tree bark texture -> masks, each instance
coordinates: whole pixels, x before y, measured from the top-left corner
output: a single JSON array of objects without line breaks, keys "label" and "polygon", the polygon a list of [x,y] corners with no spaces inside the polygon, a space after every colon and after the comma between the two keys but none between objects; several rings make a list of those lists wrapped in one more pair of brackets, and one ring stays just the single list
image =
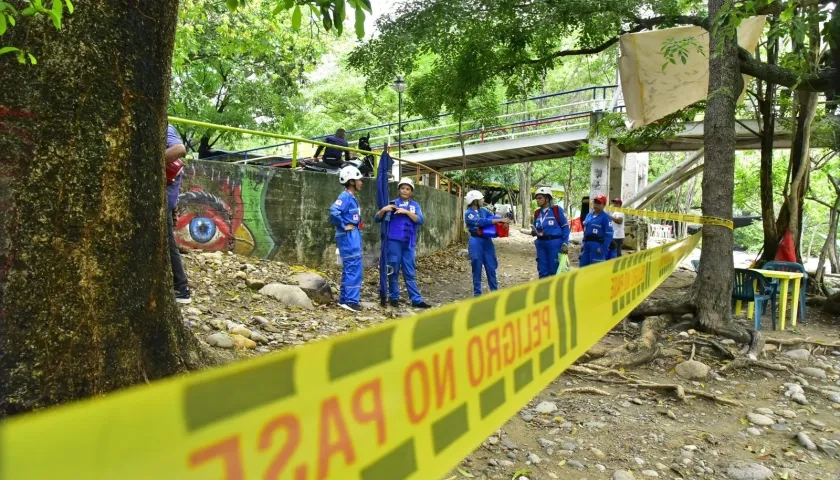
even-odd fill
[{"label": "tree bark texture", "polygon": [[[769,261],[776,257],[778,245],[778,235],[776,231],[773,184],[773,146],[775,130],[776,111],[775,107],[777,86],[769,82],[759,81],[759,106],[762,124],[761,137],[760,172],[760,196],[764,239],[762,260]],[[778,60],[778,38],[766,48],[768,52],[767,63],[776,64]]]},{"label": "tree bark texture", "polygon": [[840,178],[835,179],[831,174],[828,174],[828,180],[834,190],[835,194],[834,202],[830,209],[829,218],[829,228],[826,240],[821,250],[815,274],[815,282],[817,291],[824,290],[823,283],[825,261],[828,257],[832,273],[837,273],[838,262],[836,249],[836,245],[838,225],[838,217],[840,217]]},{"label": "tree bark texture", "polygon": [[62,31],[57,31],[46,17],[26,18],[4,35],[4,42],[28,50],[39,58],[36,66],[19,65],[12,54],[0,57],[0,84],[4,95],[0,100],[0,417],[100,394],[185,371],[200,365],[198,343],[182,322],[175,303],[164,219],[164,156],[167,100],[178,0],[149,0],[142,2],[91,0],[79,4],[75,13],[64,18]]},{"label": "tree bark texture", "polygon": [[[710,34],[709,94],[704,122],[705,128],[705,156],[701,207],[704,216],[732,219],[734,187],[735,125],[735,111],[739,88],[738,48],[733,29],[717,29]],[[748,331],[738,328],[731,320],[731,299],[733,280],[733,230],[720,226],[707,225],[702,228],[702,245],[700,267],[693,289],[692,296],[701,328],[733,339],[741,343],[750,343],[752,338]],[[709,18],[717,18],[718,13],[724,8],[725,0],[708,0]]]},{"label": "tree bark texture", "polygon": [[809,185],[811,161],[809,153],[810,147],[810,133],[817,106],[817,94],[810,92],[801,92],[796,92],[797,116],[793,134],[793,142],[790,154],[791,175],[786,197],[780,210],[776,225],[777,236],[776,240],[778,244],[787,230],[789,229],[794,240],[797,262],[802,263],[801,254],[802,214],[804,201]]}]

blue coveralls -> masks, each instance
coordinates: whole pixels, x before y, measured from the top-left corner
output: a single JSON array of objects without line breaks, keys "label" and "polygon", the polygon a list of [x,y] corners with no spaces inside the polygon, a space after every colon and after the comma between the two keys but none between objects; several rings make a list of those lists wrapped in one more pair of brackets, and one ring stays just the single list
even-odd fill
[{"label": "blue coveralls", "polygon": [[[415,249],[418,226],[424,224],[424,218],[420,206],[416,201],[398,198],[393,202],[395,206],[410,211],[419,217],[416,223],[404,214],[392,214],[390,222],[388,237],[388,262],[391,272],[388,277],[390,300],[399,301],[399,273],[401,268],[406,286],[412,305],[416,305],[423,302],[416,280],[415,255]],[[382,222],[384,218],[375,217],[375,222]]]},{"label": "blue coveralls", "polygon": [[[605,261],[607,257],[610,243],[612,242],[613,236],[612,220],[607,212],[604,211],[597,215],[593,212],[589,213],[584,222],[584,229],[583,246],[579,261],[579,266],[583,267],[588,265]],[[597,253],[598,248],[601,252]]]},{"label": "blue coveralls", "polygon": [[474,296],[481,296],[481,270],[483,265],[485,270],[490,291],[498,290],[496,272],[498,265],[494,246],[491,238],[478,236],[479,229],[493,223],[490,218],[494,215],[485,208],[478,209],[468,208],[465,213],[464,219],[470,235],[468,249],[472,272],[474,291]]},{"label": "blue coveralls", "polygon": [[534,226],[537,232],[543,235],[537,237],[535,241],[539,279],[556,274],[559,267],[559,255],[564,244],[568,244],[570,229],[562,207],[557,206],[559,217],[555,219],[554,206],[550,206],[539,210],[535,213]]},{"label": "blue coveralls", "polygon": [[[339,304],[359,304],[363,273],[362,264],[362,244],[359,226],[361,215],[358,202],[354,195],[347,190],[341,193],[336,201],[330,208],[330,221],[336,228],[335,237],[343,264],[339,300]],[[345,232],[345,226],[350,224],[355,225],[355,229]]]}]

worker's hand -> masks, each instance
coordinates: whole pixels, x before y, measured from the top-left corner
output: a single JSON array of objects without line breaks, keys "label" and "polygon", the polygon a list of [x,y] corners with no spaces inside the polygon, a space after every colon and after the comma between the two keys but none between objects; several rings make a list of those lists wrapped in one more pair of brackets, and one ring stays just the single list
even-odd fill
[{"label": "worker's hand", "polygon": [[394,213],[397,214],[406,214],[406,215],[410,213],[408,210],[401,208],[397,208],[395,207]]},{"label": "worker's hand", "polygon": [[568,244],[563,244],[561,248],[561,252],[564,253],[568,253]]},{"label": "worker's hand", "polygon": [[497,219],[496,218],[495,223],[499,223],[508,224],[510,223],[510,220],[506,218],[500,218],[502,219]]},{"label": "worker's hand", "polygon": [[344,230],[347,231],[351,231],[355,229],[355,225],[349,224],[345,226]]},{"label": "worker's hand", "polygon": [[602,251],[599,247],[596,251],[597,254],[601,254],[602,252]]}]

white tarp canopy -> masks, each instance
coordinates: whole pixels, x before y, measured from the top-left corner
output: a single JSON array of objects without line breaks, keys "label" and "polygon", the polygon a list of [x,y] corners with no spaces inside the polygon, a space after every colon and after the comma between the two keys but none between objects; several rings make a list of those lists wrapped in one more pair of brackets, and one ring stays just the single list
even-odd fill
[{"label": "white tarp canopy", "polygon": [[[625,35],[620,38],[621,55],[619,59],[620,80],[630,129],[642,127],[678,110],[706,98],[708,86],[709,33],[700,27],[680,27]],[[744,19],[738,28],[738,42],[740,46],[754,52],[765,23],[765,15]],[[677,55],[676,64],[670,63],[662,68],[668,60],[662,52],[662,45],[670,39],[680,40],[695,37],[703,49],[702,53],[692,46],[688,47],[687,61],[684,65]]]}]

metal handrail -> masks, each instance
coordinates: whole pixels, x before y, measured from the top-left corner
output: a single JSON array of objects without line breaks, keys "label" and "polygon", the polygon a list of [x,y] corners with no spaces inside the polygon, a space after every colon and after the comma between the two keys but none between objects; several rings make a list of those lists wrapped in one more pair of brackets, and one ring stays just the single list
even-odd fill
[{"label": "metal handrail", "polygon": [[[339,146],[299,137],[227,126],[169,116],[168,120],[173,123],[195,126],[251,135],[262,136],[286,140],[293,145],[292,168],[297,168],[298,152],[298,145],[302,143],[331,148],[366,155],[371,155],[375,157],[374,176],[378,175],[378,168],[379,158],[384,152],[376,152],[347,147]],[[392,157],[394,161],[411,165],[416,167],[418,172],[417,176],[419,181],[420,169],[425,170],[437,175],[438,179],[435,183],[435,188],[440,188],[440,180],[445,178],[450,194],[455,182],[450,178],[438,171],[422,164],[398,158],[399,157]]]},{"label": "metal handrail", "polygon": [[[592,91],[592,99],[560,105],[539,108],[535,110],[529,111],[527,109],[515,112],[505,112],[496,118],[504,118],[524,114],[531,115],[541,111],[555,109],[597,101],[607,101],[607,90],[614,90],[618,85],[598,85],[567,91],[551,93],[528,98],[524,100],[515,100],[502,103],[499,107],[508,107],[512,105],[520,105],[530,102],[546,101],[555,98],[577,94],[588,91]],[[400,125],[398,121],[384,124],[356,129],[347,131],[348,134],[356,134],[381,129],[388,129],[388,134],[372,137],[372,139],[387,138],[391,136],[390,129]],[[278,144],[232,152],[214,157],[206,158],[211,160],[216,157],[245,154],[246,158],[249,153],[266,149],[286,147],[290,146],[294,142],[286,142]],[[402,133],[403,135],[425,131],[443,129],[457,125],[458,122],[441,125],[435,125]],[[402,143],[427,143],[433,140],[436,136],[425,137],[407,140],[404,138]],[[431,120],[423,117],[405,120],[400,124],[403,126]],[[450,113],[443,113],[430,118],[435,121],[444,118],[454,116]],[[310,143],[317,146],[316,142],[327,137],[326,135],[309,138]],[[536,119],[531,119],[501,126],[516,128],[516,124],[527,123]],[[462,135],[474,132],[480,132],[482,128],[473,128],[460,134]],[[438,136],[445,139],[447,134],[443,134]],[[358,143],[354,140],[351,144]]]}]

